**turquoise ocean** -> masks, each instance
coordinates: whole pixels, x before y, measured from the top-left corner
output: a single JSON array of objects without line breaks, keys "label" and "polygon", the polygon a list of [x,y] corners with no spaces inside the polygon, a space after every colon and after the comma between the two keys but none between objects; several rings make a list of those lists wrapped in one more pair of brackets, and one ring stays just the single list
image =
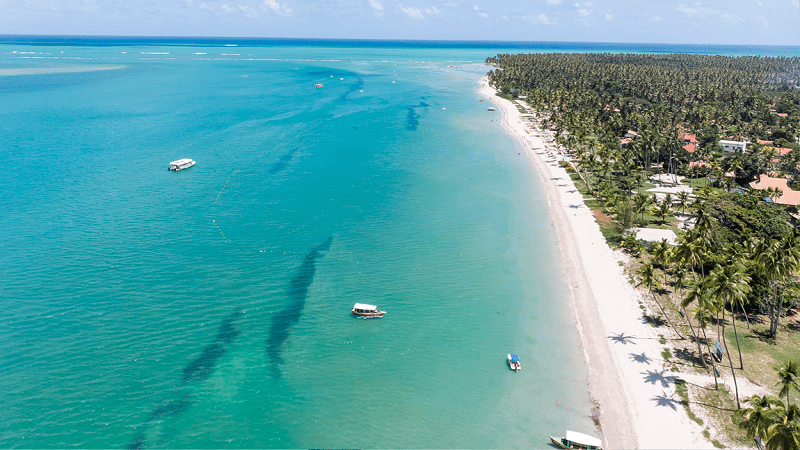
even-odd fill
[{"label": "turquoise ocean", "polygon": [[[540,447],[567,428],[594,432],[581,343],[571,313],[557,244],[536,173],[477,92],[486,57],[508,52],[559,51],[692,52],[795,55],[798,47],[712,47],[550,43],[451,43],[202,39],[0,37],[0,448],[297,448],[308,447],[493,448]],[[380,320],[356,319],[349,311],[355,302],[374,304],[389,312]],[[182,172],[167,172],[167,163],[182,158],[193,158],[198,164]],[[513,374],[505,364],[507,353],[521,355],[522,371]]]}]

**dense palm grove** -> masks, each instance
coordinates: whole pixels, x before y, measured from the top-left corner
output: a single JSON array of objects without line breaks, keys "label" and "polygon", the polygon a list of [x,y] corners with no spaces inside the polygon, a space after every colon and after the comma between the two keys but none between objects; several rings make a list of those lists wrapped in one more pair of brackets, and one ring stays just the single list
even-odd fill
[{"label": "dense palm grove", "polygon": [[[795,218],[797,206],[769,204],[764,200],[780,198],[783,192],[752,190],[748,184],[766,173],[787,178],[789,187],[798,186],[800,160],[800,58],[736,57],[691,55],[531,54],[499,56],[486,60],[497,67],[488,74],[490,82],[503,93],[524,96],[527,104],[533,107],[542,125],[553,132],[556,142],[568,150],[572,168],[605,215],[612,216],[620,234],[615,238],[607,233],[610,243],[621,245],[639,258],[637,273],[669,325],[682,337],[675,323],[684,322],[697,351],[696,361],[715,376],[723,363],[733,377],[736,406],[740,407],[736,374],[745,371],[736,320],[749,321],[751,315],[765,317],[769,324],[766,334],[773,344],[777,343],[783,320],[800,305],[800,285],[796,279],[800,266],[800,236]],[[786,397],[786,404],[773,397],[752,398],[741,425],[753,437],[759,437],[769,449],[800,449],[800,413],[787,395],[792,386],[781,391]],[[637,225],[667,227],[671,218],[683,214],[690,226],[680,232],[677,247],[657,242],[647,246],[625,231]],[[655,173],[682,175],[693,181],[694,192],[658,199],[641,191]],[[723,153],[719,140],[749,141],[745,151]],[[709,335],[715,332],[726,351],[714,352]],[[798,376],[796,365],[787,370]],[[733,328],[733,340],[725,328]]]}]

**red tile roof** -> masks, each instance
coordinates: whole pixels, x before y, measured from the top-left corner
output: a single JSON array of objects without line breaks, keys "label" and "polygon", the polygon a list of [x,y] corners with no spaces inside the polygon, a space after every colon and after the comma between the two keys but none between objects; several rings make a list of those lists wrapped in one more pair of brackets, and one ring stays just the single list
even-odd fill
[{"label": "red tile roof", "polygon": [[776,199],[774,203],[793,205],[800,205],[800,191],[792,191],[787,185],[787,179],[781,178],[773,178],[762,174],[759,181],[750,183],[750,186],[755,189],[765,189],[771,187],[780,189],[782,192],[782,196]]}]

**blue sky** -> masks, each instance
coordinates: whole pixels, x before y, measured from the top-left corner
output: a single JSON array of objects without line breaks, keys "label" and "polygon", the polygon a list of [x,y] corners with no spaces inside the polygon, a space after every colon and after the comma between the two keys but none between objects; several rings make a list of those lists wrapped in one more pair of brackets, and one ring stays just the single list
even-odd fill
[{"label": "blue sky", "polygon": [[572,41],[800,45],[800,0],[712,0],[708,1],[634,0],[361,0],[0,0],[0,34],[54,34],[168,36],[232,36],[321,38]]}]

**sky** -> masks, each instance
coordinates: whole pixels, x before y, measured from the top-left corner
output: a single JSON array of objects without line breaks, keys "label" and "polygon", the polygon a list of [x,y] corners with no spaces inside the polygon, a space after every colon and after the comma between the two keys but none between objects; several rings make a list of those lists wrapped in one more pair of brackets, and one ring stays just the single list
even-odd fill
[{"label": "sky", "polygon": [[782,45],[800,45],[800,0],[712,0],[699,2],[678,0],[333,0],[0,0],[0,34],[258,37],[376,39],[544,41],[729,44]]}]

